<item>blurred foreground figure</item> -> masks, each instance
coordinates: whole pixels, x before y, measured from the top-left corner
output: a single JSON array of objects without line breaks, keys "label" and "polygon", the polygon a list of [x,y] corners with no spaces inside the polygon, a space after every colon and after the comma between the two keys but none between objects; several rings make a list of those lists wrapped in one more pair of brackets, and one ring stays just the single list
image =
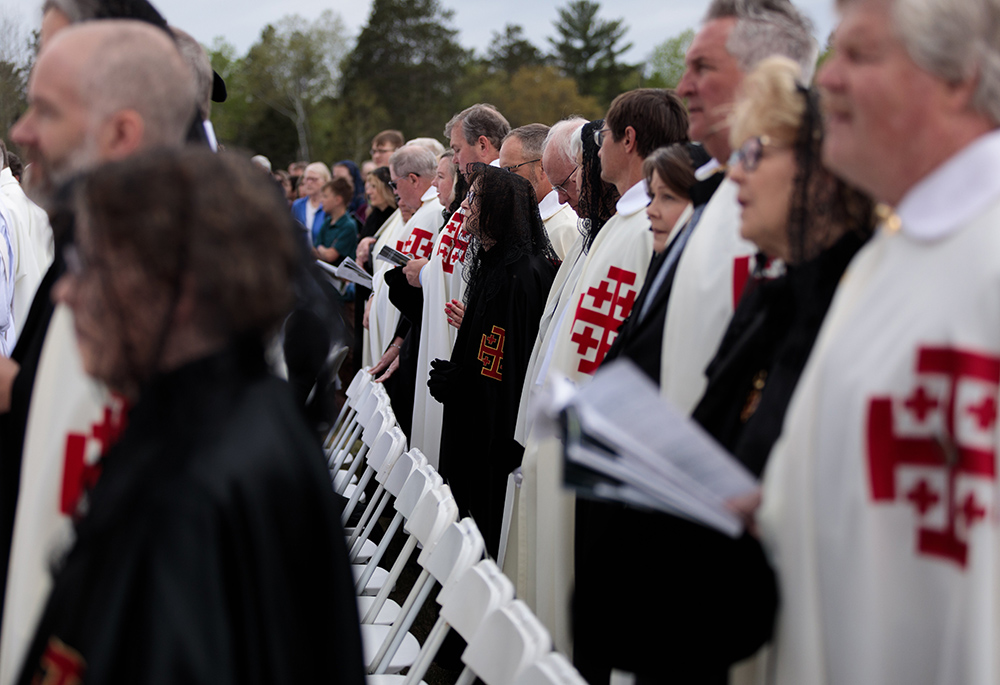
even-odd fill
[{"label": "blurred foreground figure", "polygon": [[828,115],[823,157],[831,170],[895,209],[846,270],[787,413],[783,433],[766,467],[759,522],[781,585],[776,644],[776,683],[855,684],[859,683],[956,685],[1000,682],[1000,518],[997,514],[997,404],[1000,399],[1000,56],[1000,5],[994,0],[859,0],[839,3],[843,19],[835,35],[833,56],[818,77]]},{"label": "blurred foreground figure", "polygon": [[65,248],[67,271],[54,288],[54,296],[72,309],[77,341],[86,373],[126,396],[132,405],[122,437],[101,462],[102,475],[79,509],[75,545],[57,565],[55,583],[19,682],[361,683],[363,679],[358,624],[342,530],[322,455],[284,383],[267,374],[263,347],[293,303],[292,278],[296,268],[295,228],[270,180],[244,161],[199,150],[150,153],[99,168],[79,180],[71,200],[78,219],[76,240]]}]

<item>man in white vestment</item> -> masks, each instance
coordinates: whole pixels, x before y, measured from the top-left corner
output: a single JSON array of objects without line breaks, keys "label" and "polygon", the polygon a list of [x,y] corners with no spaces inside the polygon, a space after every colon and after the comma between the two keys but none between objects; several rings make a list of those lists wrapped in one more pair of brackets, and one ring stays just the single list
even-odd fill
[{"label": "man in white vestment", "polygon": [[[427,388],[430,362],[435,359],[450,359],[458,329],[449,324],[445,311],[446,304],[453,302],[463,303],[466,284],[464,277],[464,263],[470,235],[464,230],[464,211],[460,208],[455,211],[442,229],[429,259],[413,259],[403,268],[410,286],[422,288],[423,302],[416,368],[412,415],[413,419],[410,446],[420,448],[431,463],[437,465],[440,446],[443,405],[432,398]],[[444,135],[449,139],[458,173],[466,174],[469,164],[497,164],[501,142],[510,130],[509,122],[491,104],[476,104],[454,115],[445,126]]]},{"label": "man in white vestment", "polygon": [[499,163],[501,167],[526,179],[531,183],[539,204],[539,211],[549,239],[560,259],[565,260],[569,250],[580,234],[577,225],[577,216],[572,207],[559,201],[558,192],[554,189],[542,166],[542,156],[549,127],[543,124],[536,123],[523,126],[511,131],[504,140],[499,155]]},{"label": "man in white vestment", "polygon": [[[14,535],[3,544],[6,578],[5,599],[0,646],[0,683],[7,685],[15,679],[51,586],[51,559],[67,544],[80,495],[97,478],[100,454],[115,441],[124,421],[122,402],[84,375],[73,333],[72,317],[64,305],[51,310],[49,272],[39,288],[33,306],[49,312],[33,330],[24,329],[13,359],[0,359],[0,404],[6,412],[2,418],[2,488],[4,537]],[[168,33],[141,22],[118,20],[89,22],[46,35],[29,84],[29,109],[12,129],[12,139],[27,152],[26,190],[40,205],[51,208],[54,190],[75,174],[105,161],[122,159],[150,147],[181,146],[197,109],[193,77]],[[58,253],[53,269],[63,270],[66,264]]]},{"label": "man in white vestment", "polygon": [[[558,274],[552,292],[561,285],[558,306],[544,335],[541,331],[534,347],[520,412],[530,411],[531,384],[537,389],[550,374],[561,374],[578,383],[586,382],[595,372],[614,339],[618,327],[630,311],[653,254],[653,239],[645,209],[649,201],[642,168],[644,157],[659,147],[686,140],[687,117],[682,103],[671,90],[637,89],[618,96],[612,103],[602,128],[594,130],[592,142],[598,145],[602,180],[615,186],[620,196],[615,212],[586,249],[584,239],[570,251],[575,260],[565,278]],[[527,434],[523,464],[524,483],[521,494],[521,518],[525,524],[524,559],[519,558],[519,583],[525,585],[525,595],[534,601],[536,613],[549,628],[560,649],[570,649],[569,600],[572,586],[573,532],[573,500],[561,488],[561,448],[557,441]]]},{"label": "man in white vestment", "polygon": [[[717,349],[750,273],[756,246],[740,237],[736,183],[725,179],[693,223],[688,241],[677,263],[665,319],[660,370],[661,393],[684,413],[691,413],[704,391],[706,383],[704,371]],[[762,59],[772,55],[784,55],[799,63],[807,83],[814,69],[817,47],[809,22],[786,0],[771,2],[763,0],[714,0],[686,55],[686,69],[676,91],[688,101],[691,140],[702,143],[713,160],[698,171],[699,180],[724,171],[730,155],[728,117],[744,76]]]},{"label": "man in white vestment", "polygon": [[783,433],[766,467],[758,523],[779,579],[780,602],[775,646],[777,684],[854,685],[859,683],[960,685],[1000,683],[1000,522],[997,483],[997,408],[1000,396],[1000,8],[994,0],[855,0],[838,4],[843,19],[834,37],[834,53],[818,78],[828,116],[823,159],[833,171],[887,205],[878,232],[853,260],[842,280],[785,418]]},{"label": "man in white vestment", "polygon": [[14,316],[14,340],[24,325],[32,300],[40,282],[52,261],[54,246],[51,228],[46,212],[27,197],[9,167],[6,148],[0,139],[0,154],[2,161],[0,172],[0,193],[11,223],[8,227],[13,256],[14,286],[13,312]]}]

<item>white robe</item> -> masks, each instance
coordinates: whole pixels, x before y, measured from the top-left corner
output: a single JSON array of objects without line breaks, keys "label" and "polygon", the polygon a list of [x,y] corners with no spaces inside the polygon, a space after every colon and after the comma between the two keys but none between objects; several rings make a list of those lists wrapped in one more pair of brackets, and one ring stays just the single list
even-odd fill
[{"label": "white robe", "polygon": [[718,188],[706,207],[678,262],[665,319],[661,363],[661,394],[685,414],[692,411],[704,392],[707,382],[704,372],[717,350],[750,272],[751,260],[756,251],[755,245],[739,237],[740,209],[736,199],[739,187],[727,178]]},{"label": "white robe", "polygon": [[824,685],[984,684],[1000,682],[1000,518],[996,476],[997,412],[1000,392],[1000,132],[979,139],[916,185],[899,206],[900,232],[882,229],[852,262],[841,283],[786,416],[783,436],[775,447],[764,474],[762,507],[757,517],[780,581],[781,602],[775,645],[777,683]]},{"label": "white robe", "polygon": [[573,244],[580,235],[578,227],[578,217],[575,211],[567,204],[559,204],[557,191],[553,190],[539,203],[539,210],[548,238],[560,260],[565,260],[568,253]]},{"label": "white robe", "polygon": [[0,634],[0,685],[10,685],[17,676],[52,586],[50,570],[55,553],[67,549],[72,537],[72,515],[83,486],[102,454],[116,439],[115,435],[123,428],[124,404],[120,399],[114,400],[105,388],[85,375],[73,331],[72,313],[63,305],[58,305],[53,314],[42,349],[28,417],[6,590],[2,630]]},{"label": "white robe", "polygon": [[573,581],[575,497],[562,488],[562,450],[558,439],[540,439],[532,429],[530,414],[533,398],[549,373],[559,372],[579,383],[589,380],[613,341],[618,327],[630,311],[645,278],[653,252],[652,236],[645,210],[649,199],[643,182],[627,191],[618,202],[618,212],[601,230],[587,254],[582,254],[582,239],[576,242],[553,285],[533,352],[519,410],[517,440],[527,434],[522,469],[524,480],[519,494],[517,548],[511,564],[504,563],[514,577],[519,597],[523,597],[550,631],[557,647],[568,654],[572,650],[569,604]]},{"label": "white robe", "polygon": [[[384,245],[388,245],[414,258],[429,258],[438,232],[444,222],[441,205],[435,187],[430,187],[421,198],[422,205],[403,226],[391,232],[387,230],[376,244],[373,260]],[[395,267],[382,260],[375,260],[375,273],[373,277],[373,300],[369,315],[370,350],[373,363],[379,360],[392,340],[401,315],[399,311],[389,300],[389,289],[384,280],[386,272]]]},{"label": "white robe", "polygon": [[37,287],[51,264],[54,254],[54,241],[46,212],[27,197],[8,167],[0,170],[0,194],[8,211],[10,222],[8,227],[14,262],[14,289],[13,312],[16,339],[22,329]]},{"label": "white robe", "polygon": [[[371,249],[371,258],[373,266],[373,278],[387,264],[375,259],[383,246],[388,243],[390,237],[396,235],[402,228],[404,224],[401,213],[398,208],[383,224],[375,234],[376,240]],[[370,312],[369,327],[363,330],[363,352],[362,359],[364,367],[370,367],[381,358],[388,341],[384,343],[379,335],[373,337],[371,333],[372,319],[376,318],[374,312]],[[375,321],[376,333],[379,329]],[[377,356],[372,357],[377,349]]]},{"label": "white robe", "polygon": [[437,466],[440,446],[443,405],[430,395],[427,384],[431,361],[435,359],[450,359],[458,330],[449,324],[444,310],[445,304],[452,299],[463,301],[466,285],[463,274],[465,258],[470,236],[463,228],[465,213],[459,208],[439,233],[431,258],[421,273],[423,304],[410,446],[421,450],[432,465]]}]

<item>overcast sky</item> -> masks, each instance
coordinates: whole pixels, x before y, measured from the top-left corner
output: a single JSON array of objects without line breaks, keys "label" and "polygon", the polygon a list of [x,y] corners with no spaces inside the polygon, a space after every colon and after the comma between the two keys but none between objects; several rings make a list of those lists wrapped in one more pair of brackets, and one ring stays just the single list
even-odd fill
[{"label": "overcast sky", "polygon": [[[264,25],[292,12],[312,19],[328,8],[339,12],[355,37],[367,20],[371,5],[370,0],[298,0],[291,2],[276,0],[153,0],[154,4],[171,24],[179,26],[207,45],[217,36],[223,36],[243,54],[257,38]],[[567,5],[568,0],[506,0],[499,2],[440,0],[443,7],[455,9],[453,26],[459,30],[459,39],[464,46],[482,51],[489,42],[494,31],[500,31],[507,22],[521,24],[530,40],[543,50],[548,49],[547,37],[555,35],[552,25],[557,16],[557,8]],[[708,0],[616,0],[612,3],[605,0],[601,5],[600,17],[607,19],[624,18],[629,28],[627,39],[635,45],[625,59],[636,62],[643,61],[656,45],[690,27],[695,27],[708,4]],[[815,23],[817,37],[823,45],[834,24],[833,0],[797,0],[798,4]],[[26,27],[34,28],[39,25],[42,0],[0,0],[0,14],[20,16]]]}]

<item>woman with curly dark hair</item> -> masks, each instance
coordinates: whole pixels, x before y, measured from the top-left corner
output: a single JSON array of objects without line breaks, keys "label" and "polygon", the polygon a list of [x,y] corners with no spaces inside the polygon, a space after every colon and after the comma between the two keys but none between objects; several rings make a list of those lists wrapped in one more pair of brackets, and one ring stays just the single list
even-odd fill
[{"label": "woman with curly dark hair", "polygon": [[466,213],[465,227],[471,238],[464,271],[468,287],[465,294],[466,309],[450,360],[433,360],[428,387],[433,397],[444,405],[439,471],[451,487],[461,511],[472,515],[483,533],[489,554],[497,555],[507,476],[520,464],[523,448],[512,439],[519,400],[542,311],[557,268],[557,257],[547,237],[531,184],[517,175],[495,167],[480,165],[470,174],[470,190],[463,205]]}]

